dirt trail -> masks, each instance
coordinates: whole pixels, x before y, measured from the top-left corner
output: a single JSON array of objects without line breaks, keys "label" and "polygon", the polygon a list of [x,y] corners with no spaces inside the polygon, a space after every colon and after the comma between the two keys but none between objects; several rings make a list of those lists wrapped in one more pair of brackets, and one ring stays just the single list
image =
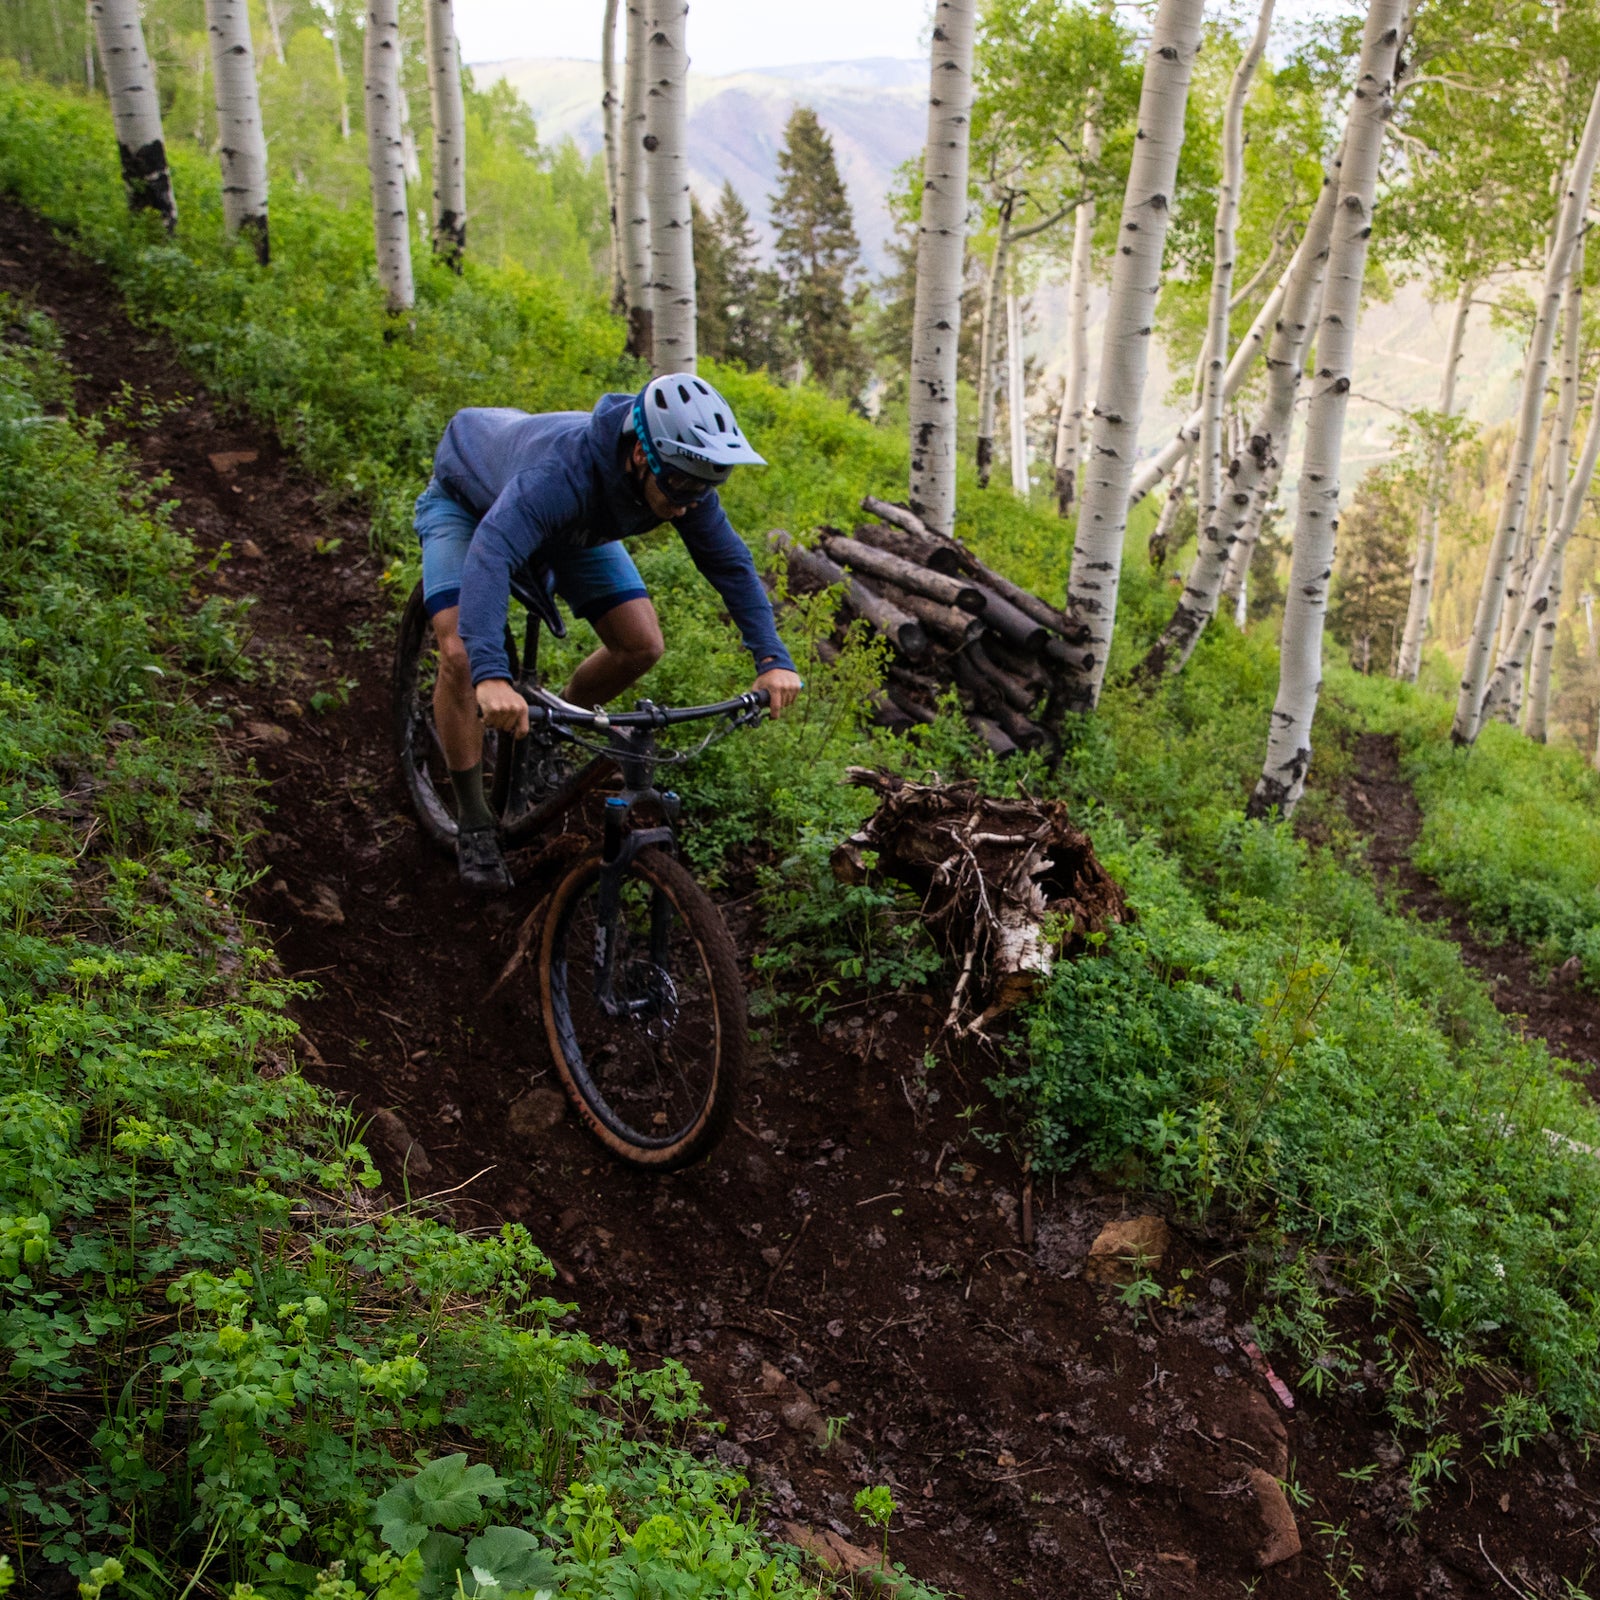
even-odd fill
[{"label": "dirt trail", "polygon": [[[939,1059],[924,1083],[918,1072],[941,1011],[929,995],[857,1001],[821,1031],[793,1019],[768,1028],[738,1128],[710,1164],[672,1179],[649,1179],[609,1165],[555,1098],[532,998],[515,982],[484,1003],[539,886],[488,910],[461,897],[449,862],[424,850],[406,814],[388,747],[388,616],[360,518],[329,511],[265,430],[211,402],[160,341],[129,326],[102,277],[0,203],[0,288],[31,297],[60,321],[86,409],[112,401],[125,378],[172,409],[153,429],[128,436],[135,460],[170,479],[180,518],[208,549],[233,548],[218,583],[253,598],[255,681],[227,694],[238,754],[256,762],[269,810],[258,911],[288,970],[315,986],[301,1008],[307,1071],[379,1118],[372,1141],[391,1178],[399,1170],[393,1140],[415,1138],[430,1164],[412,1190],[447,1190],[463,1224],[521,1220],[553,1257],[583,1326],[640,1354],[683,1360],[727,1429],[703,1447],[751,1473],[774,1517],[868,1544],[849,1504],[861,1484],[890,1481],[900,1502],[891,1553],[923,1578],[976,1598],[1014,1595],[1283,1596],[1323,1593],[1329,1576],[1383,1596],[1484,1596],[1504,1591],[1488,1560],[1541,1596],[1586,1573],[1600,1524],[1600,1475],[1552,1440],[1496,1473],[1473,1452],[1411,1533],[1393,1525],[1402,1465],[1374,1405],[1300,1397],[1287,1414],[1237,1335],[1250,1310],[1238,1239],[1176,1234],[1157,1274],[1168,1295],[1140,1320],[1082,1274],[1087,1247],[1105,1221],[1145,1209],[1135,1196],[1082,1179],[1033,1191],[1034,1246],[1022,1247],[1023,1180],[977,1062]],[[1289,1511],[1262,1470],[1297,1483],[1304,1554],[1257,1574],[1257,1554]],[[742,949],[760,938],[746,906],[729,908]]]}]

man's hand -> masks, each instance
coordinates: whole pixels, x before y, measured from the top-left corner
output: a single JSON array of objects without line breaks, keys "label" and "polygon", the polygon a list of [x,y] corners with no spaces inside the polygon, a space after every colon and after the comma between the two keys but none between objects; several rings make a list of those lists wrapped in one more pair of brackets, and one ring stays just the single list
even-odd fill
[{"label": "man's hand", "polygon": [[755,690],[768,690],[770,698],[770,715],[776,719],[794,702],[803,687],[801,678],[792,669],[772,668],[758,675],[753,686]]},{"label": "man's hand", "polygon": [[502,679],[487,679],[475,685],[475,695],[480,716],[487,727],[512,734],[519,739],[526,736],[529,730],[528,703],[509,681]]}]

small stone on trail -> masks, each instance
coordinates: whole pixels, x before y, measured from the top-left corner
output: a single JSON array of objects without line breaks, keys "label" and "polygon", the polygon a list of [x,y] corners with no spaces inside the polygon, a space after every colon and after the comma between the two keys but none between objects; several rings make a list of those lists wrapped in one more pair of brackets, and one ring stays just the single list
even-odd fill
[{"label": "small stone on trail", "polygon": [[529,1091],[512,1104],[507,1114],[507,1126],[512,1133],[520,1137],[534,1137],[555,1127],[565,1118],[567,1102],[564,1095],[553,1088],[539,1087]]},{"label": "small stone on trail", "polygon": [[794,1522],[785,1522],[782,1527],[785,1538],[807,1555],[829,1570],[852,1574],[879,1566],[878,1556],[852,1544],[830,1529],[816,1530]]},{"label": "small stone on trail", "polygon": [[304,910],[305,918],[314,923],[330,926],[343,925],[345,918],[337,893],[326,883],[316,883],[311,888],[311,903]]},{"label": "small stone on trail", "polygon": [[230,476],[238,467],[255,463],[259,457],[259,452],[255,450],[236,450],[210,453],[208,458],[212,467],[220,476]]},{"label": "small stone on trail", "polygon": [[1110,1283],[1131,1283],[1137,1271],[1150,1272],[1160,1265],[1169,1244],[1169,1231],[1164,1219],[1152,1215],[1110,1222],[1103,1227],[1091,1245],[1085,1275],[1089,1282]]},{"label": "small stone on trail", "polygon": [[1299,1555],[1302,1547],[1295,1520],[1279,1481],[1270,1473],[1260,1468],[1250,1468],[1249,1482],[1265,1533],[1256,1550],[1256,1563],[1259,1569],[1267,1569]]},{"label": "small stone on trail", "polygon": [[1197,1563],[1194,1557],[1185,1553],[1161,1551],[1157,1553],[1156,1559],[1159,1564],[1173,1567],[1191,1579],[1197,1575]]},{"label": "small stone on trail", "polygon": [[254,560],[262,559],[264,553],[254,540],[244,539],[239,546],[239,552],[244,558]]},{"label": "small stone on trail", "polygon": [[777,1267],[782,1258],[782,1252],[776,1245],[763,1248],[760,1252],[761,1258],[766,1265],[773,1268]]},{"label": "small stone on trail", "polygon": [[377,1112],[371,1119],[370,1131],[396,1158],[405,1172],[412,1177],[426,1177],[431,1171],[431,1163],[423,1147],[415,1141],[402,1119],[393,1110],[385,1108]]},{"label": "small stone on trail", "polygon": [[246,732],[254,739],[262,743],[277,746],[285,746],[291,742],[292,736],[289,731],[276,724],[259,721],[250,721],[245,723]]},{"label": "small stone on trail", "polygon": [[1583,961],[1581,956],[1575,954],[1567,959],[1557,971],[1557,976],[1565,982],[1576,983],[1583,977]]}]

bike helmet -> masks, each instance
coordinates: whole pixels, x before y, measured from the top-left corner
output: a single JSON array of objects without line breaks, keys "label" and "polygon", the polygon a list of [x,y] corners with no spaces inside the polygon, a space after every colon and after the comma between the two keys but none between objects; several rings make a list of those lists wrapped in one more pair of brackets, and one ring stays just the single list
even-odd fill
[{"label": "bike helmet", "polygon": [[726,482],[735,466],[767,464],[743,435],[728,403],[705,381],[691,374],[675,373],[654,378],[635,399],[632,411],[633,432],[642,446],[651,472],[659,478],[666,471],[677,471],[715,486]]}]

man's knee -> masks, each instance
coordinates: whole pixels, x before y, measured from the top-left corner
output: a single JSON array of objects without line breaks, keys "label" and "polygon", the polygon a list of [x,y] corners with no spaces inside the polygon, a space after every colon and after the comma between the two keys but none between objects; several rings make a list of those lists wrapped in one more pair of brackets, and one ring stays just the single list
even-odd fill
[{"label": "man's knee", "polygon": [[439,680],[453,692],[470,691],[471,683],[470,663],[465,646],[453,625],[440,626],[436,624],[435,631],[438,653],[438,666]]},{"label": "man's knee", "polygon": [[595,627],[603,645],[615,661],[637,677],[649,671],[663,657],[665,646],[658,618],[651,602],[646,598],[623,603],[596,620]]},{"label": "man's knee", "polygon": [[655,666],[664,653],[665,645],[658,629],[653,636],[633,641],[619,650],[616,646],[607,646],[626,668],[636,676],[642,676]]}]

